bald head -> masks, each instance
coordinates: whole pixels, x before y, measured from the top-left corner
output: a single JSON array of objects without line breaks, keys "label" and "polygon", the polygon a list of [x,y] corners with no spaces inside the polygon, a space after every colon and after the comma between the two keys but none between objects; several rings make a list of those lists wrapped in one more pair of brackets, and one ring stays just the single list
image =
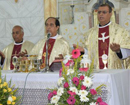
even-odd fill
[{"label": "bald head", "polygon": [[13,29],[16,28],[20,28],[22,34],[23,32],[24,34],[24,31],[22,27],[18,25],[17,25],[13,27]]}]

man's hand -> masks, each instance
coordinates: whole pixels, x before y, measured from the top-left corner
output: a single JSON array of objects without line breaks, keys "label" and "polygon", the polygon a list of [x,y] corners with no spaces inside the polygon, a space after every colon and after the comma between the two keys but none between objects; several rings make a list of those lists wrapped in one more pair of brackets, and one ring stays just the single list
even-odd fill
[{"label": "man's hand", "polygon": [[24,57],[27,53],[27,52],[26,48],[24,53],[24,51],[20,52],[19,52],[18,56]]},{"label": "man's hand", "polygon": [[63,55],[61,54],[60,53],[58,57],[55,57],[55,60],[52,62],[59,62],[63,61]]},{"label": "man's hand", "polygon": [[110,46],[111,50],[117,53],[120,52],[120,45],[115,43],[114,43],[110,44]]},{"label": "man's hand", "polygon": [[[82,52],[84,52],[84,48],[80,46],[78,46],[78,49]],[[77,45],[75,44],[73,44],[73,48],[76,49]]]},{"label": "man's hand", "polygon": [[55,59],[63,59],[63,55],[61,54],[60,53],[58,57],[55,57]]}]

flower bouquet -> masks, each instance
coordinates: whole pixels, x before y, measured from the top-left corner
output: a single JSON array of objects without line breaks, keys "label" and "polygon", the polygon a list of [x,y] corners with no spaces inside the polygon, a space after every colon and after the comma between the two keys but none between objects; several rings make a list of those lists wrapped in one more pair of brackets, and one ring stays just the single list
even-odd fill
[{"label": "flower bouquet", "polygon": [[[97,97],[97,92],[95,89],[91,89],[93,82],[92,82],[93,64],[93,60],[90,64],[90,60],[88,59],[87,59],[86,55],[80,56],[80,50],[78,49],[74,49],[71,56],[69,55],[65,56],[65,60],[63,61],[61,70],[60,71],[60,76],[61,76],[58,81],[58,88],[52,90],[48,95],[49,105],[108,105],[104,102],[103,102],[101,97]],[[82,62],[82,61],[86,61],[87,62]],[[82,58],[83,56],[83,60]]]},{"label": "flower bouquet", "polygon": [[14,84],[11,88],[11,79],[8,84],[6,81],[6,77],[2,78],[1,73],[1,69],[0,71],[0,105],[18,105],[19,104],[18,101],[20,100],[20,96],[16,97],[16,92],[18,91],[18,87],[17,89],[14,89]]}]

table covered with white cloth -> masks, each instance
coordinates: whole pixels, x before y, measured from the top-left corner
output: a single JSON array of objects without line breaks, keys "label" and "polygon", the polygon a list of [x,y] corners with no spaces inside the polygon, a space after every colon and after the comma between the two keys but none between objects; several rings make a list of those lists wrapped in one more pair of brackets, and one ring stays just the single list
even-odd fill
[{"label": "table covered with white cloth", "polygon": [[[46,105],[48,101],[47,98],[47,96],[49,92],[48,88],[52,88],[50,89],[57,87],[57,82],[59,78],[59,74],[58,72],[42,73],[12,73],[9,71],[2,71],[2,76],[6,75],[6,77],[7,81],[12,80],[12,84],[14,84],[16,85],[14,86],[19,88],[18,95],[19,93],[22,97],[23,95],[23,100],[22,105]],[[101,85],[101,84],[105,84],[106,88],[105,86],[104,93],[108,94],[107,95],[107,101],[108,105],[130,105],[129,99],[130,87],[130,81],[129,83],[130,75],[130,70],[96,70],[99,72],[94,73],[93,78],[93,88],[95,88]],[[105,90],[106,89],[108,90]],[[105,97],[104,98],[105,100]]]}]

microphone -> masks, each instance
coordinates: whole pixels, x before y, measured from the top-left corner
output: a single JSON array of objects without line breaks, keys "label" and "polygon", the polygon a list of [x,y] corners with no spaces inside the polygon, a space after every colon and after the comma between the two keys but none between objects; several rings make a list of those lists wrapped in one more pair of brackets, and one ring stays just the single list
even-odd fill
[{"label": "microphone", "polygon": [[51,33],[49,31],[47,34],[47,39],[49,39],[51,35]]}]

